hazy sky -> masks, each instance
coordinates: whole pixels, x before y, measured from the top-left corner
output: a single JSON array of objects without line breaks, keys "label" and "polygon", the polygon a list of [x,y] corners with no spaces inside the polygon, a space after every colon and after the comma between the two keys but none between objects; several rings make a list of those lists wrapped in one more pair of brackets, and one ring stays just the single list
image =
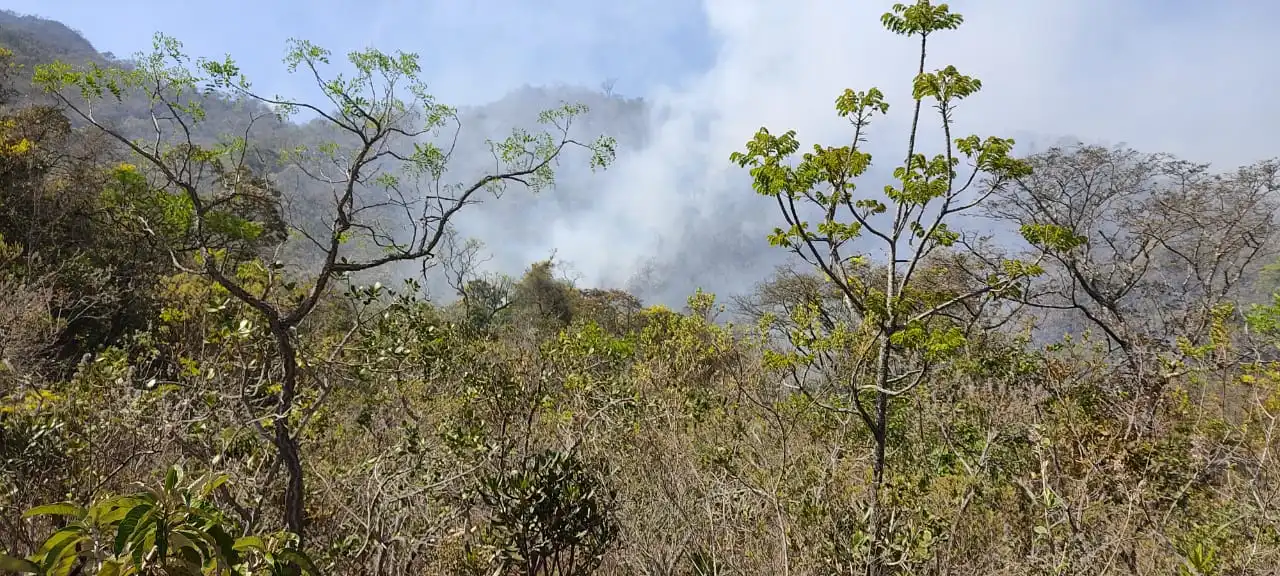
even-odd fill
[{"label": "hazy sky", "polygon": [[[279,63],[286,37],[305,37],[340,52],[367,45],[420,52],[437,93],[455,103],[488,101],[521,84],[557,82],[596,84],[608,77],[617,77],[619,92],[649,96],[670,88],[685,107],[717,108],[736,141],[745,139],[744,127],[783,121],[802,127],[830,126],[829,104],[838,89],[876,84],[897,96],[905,91],[912,46],[879,28],[877,18],[891,3],[879,0],[647,0],[642,2],[475,0],[331,0],[186,2],[179,0],[8,0],[6,8],[51,17],[81,30],[99,49],[126,55],[148,47],[150,33],[159,30],[179,37],[194,55],[234,54],[264,89],[290,89]],[[1280,4],[1272,0],[960,0],[951,4],[969,19],[962,30],[937,37],[934,63],[953,63],[985,80],[988,88],[967,113],[975,128],[1031,131],[1115,140],[1222,161],[1266,155],[1280,115],[1272,110],[1280,86],[1273,60],[1280,41],[1271,26],[1280,15]]]},{"label": "hazy sky", "polygon": [[262,87],[288,89],[280,61],[287,37],[307,39],[339,53],[371,45],[381,49],[419,52],[427,75],[439,94],[452,102],[490,100],[521,84],[562,82],[595,86],[609,77],[618,77],[617,90],[634,94],[707,68],[711,59],[710,29],[699,3],[665,0],[638,2],[589,2],[581,0],[514,1],[305,0],[219,0],[213,3],[178,0],[13,0],[2,4],[15,11],[53,18],[80,30],[100,50],[127,56],[150,47],[151,34],[158,30],[181,39],[192,55],[216,56],[230,52]]},{"label": "hazy sky", "polygon": [[[573,262],[586,279],[614,280],[637,259],[663,246],[679,245],[689,226],[672,222],[672,213],[702,212],[709,219],[725,203],[751,194],[726,158],[760,126],[798,129],[804,141],[840,142],[848,138],[846,126],[831,113],[833,98],[845,87],[881,86],[896,106],[873,130],[880,165],[898,157],[915,45],[880,28],[878,17],[892,2],[860,0],[650,0],[644,2],[473,0],[363,0],[182,2],[173,0],[9,0],[10,9],[56,18],[82,31],[100,49],[126,55],[148,46],[150,33],[160,29],[183,40],[193,55],[236,55],[264,92],[291,92],[279,62],[285,37],[305,37],[340,52],[365,45],[420,52],[435,91],[451,104],[482,103],[526,83],[568,82],[594,86],[607,77],[618,77],[617,91],[646,97],[667,111],[646,149],[625,154],[603,180],[601,217],[557,224],[545,241]],[[932,45],[930,67],[952,64],[984,80],[984,90],[959,111],[959,132],[989,135],[1033,134],[1045,142],[1064,135],[1174,153],[1226,167],[1280,154],[1279,80],[1274,60],[1280,41],[1273,28],[1280,11],[1276,0],[960,0],[951,4],[967,18],[961,30],[938,35]]]}]

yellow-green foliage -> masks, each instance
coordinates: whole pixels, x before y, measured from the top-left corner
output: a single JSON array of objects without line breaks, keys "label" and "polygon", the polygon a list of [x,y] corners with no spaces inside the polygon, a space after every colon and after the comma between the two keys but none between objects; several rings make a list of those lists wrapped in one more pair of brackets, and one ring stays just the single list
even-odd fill
[{"label": "yellow-green foliage", "polygon": [[[1166,279],[1218,273],[1212,265],[1111,287],[1114,302],[1087,282],[1125,267],[1072,271],[1101,240],[1097,231],[1040,221],[1019,223],[1029,251],[1017,258],[986,253],[935,215],[960,199],[962,160],[982,184],[1012,195],[1043,165],[1012,156],[1012,140],[974,135],[955,138],[931,157],[913,148],[886,187],[857,186],[873,160],[861,146],[871,118],[888,113],[888,93],[908,92],[945,116],[982,85],[953,67],[914,71],[894,90],[843,91],[835,100],[835,117],[852,123],[850,145],[802,147],[796,133],[760,129],[734,157],[762,196],[824,209],[793,211],[767,240],[820,264],[763,282],[737,317],[700,289],[679,309],[644,303],[622,290],[582,289],[557,275],[553,261],[534,262],[520,278],[462,276],[458,303],[431,302],[413,280],[393,289],[363,277],[359,256],[407,255],[402,262],[444,257],[444,244],[418,253],[354,224],[355,210],[285,227],[281,197],[262,165],[270,161],[341,163],[368,136],[404,135],[400,122],[421,121],[428,132],[449,125],[453,111],[426,94],[416,56],[367,50],[349,54],[349,73],[326,79],[318,72],[332,55],[307,41],[291,43],[287,66],[317,79],[347,140],[284,144],[253,159],[251,137],[130,149],[69,122],[84,96],[104,107],[134,95],[197,124],[207,119],[208,87],[253,99],[233,60],[189,61],[174,40],[159,35],[155,52],[130,69],[44,65],[36,79],[61,99],[62,108],[16,107],[0,117],[0,541],[0,569],[47,574],[295,574],[301,571],[348,575],[861,575],[877,565],[888,575],[1271,574],[1280,563],[1280,445],[1280,295],[1251,308],[1240,290],[1171,290]],[[509,173],[476,181],[474,191],[551,187],[559,127],[583,109],[571,104],[541,115],[548,132],[517,131],[493,150]],[[447,152],[413,139],[394,149],[403,171],[361,175],[379,200],[400,189],[447,191]],[[1094,329],[1044,344],[1008,318],[1019,305],[1056,288],[1078,300],[1045,308],[1082,316]],[[892,6],[881,22],[892,32],[916,37],[956,28],[963,20],[946,6],[925,1]],[[853,241],[890,237],[900,262],[887,262]],[[287,534],[286,502],[302,501],[303,534]],[[321,256],[286,266],[310,234]],[[1187,314],[1175,333],[1156,321],[1177,305]],[[597,167],[614,153],[606,138],[588,148]],[[1122,297],[1143,289],[1157,296],[1133,306]]]}]

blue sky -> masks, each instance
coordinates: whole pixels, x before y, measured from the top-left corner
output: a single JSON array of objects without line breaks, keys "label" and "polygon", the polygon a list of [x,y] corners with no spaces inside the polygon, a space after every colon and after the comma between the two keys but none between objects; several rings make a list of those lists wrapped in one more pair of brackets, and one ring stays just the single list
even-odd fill
[{"label": "blue sky", "polygon": [[279,63],[287,37],[308,39],[340,54],[363,46],[418,52],[438,95],[454,103],[490,100],[519,85],[561,82],[594,86],[608,78],[617,78],[617,92],[642,95],[656,84],[671,84],[710,65],[713,50],[703,10],[697,2],[666,0],[643,2],[592,2],[581,0],[550,0],[533,4],[511,0],[488,1],[326,0],[307,1],[227,0],[208,2],[145,0],[12,0],[5,3],[9,9],[59,20],[84,33],[97,48],[123,57],[150,48],[150,35],[158,30],[181,39],[192,55],[217,56],[231,52],[260,87],[283,93],[289,88]]},{"label": "blue sky", "polygon": [[[845,88],[881,87],[894,108],[872,127],[870,148],[881,165],[901,156],[916,46],[881,29],[878,18],[895,0],[648,0],[641,2],[582,0],[364,0],[271,1],[224,0],[208,3],[150,0],[8,0],[7,8],[58,19],[84,32],[99,48],[125,55],[148,46],[151,33],[160,30],[182,39],[192,55],[235,55],[263,92],[302,96],[279,65],[286,37],[311,39],[339,53],[369,45],[420,52],[428,81],[445,104],[473,104],[492,100],[521,85],[563,82],[593,86],[616,76],[619,93],[647,96],[662,112],[650,121],[650,138],[644,149],[625,151],[592,191],[600,195],[596,213],[570,220],[551,215],[546,237],[521,244],[532,260],[557,248],[589,284],[617,284],[637,269],[637,262],[659,253],[696,254],[699,242],[689,231],[740,225],[744,233],[762,239],[776,219],[766,205],[757,220],[716,222],[717,212],[755,198],[728,159],[762,125],[777,131],[795,128],[804,142],[846,143],[848,126],[832,113],[832,100]],[[929,67],[952,65],[983,80],[984,91],[961,104],[956,132],[1019,137],[1045,144],[1067,135],[1090,142],[1126,143],[1142,151],[1172,153],[1224,169],[1280,154],[1280,76],[1274,73],[1280,38],[1274,31],[1280,10],[1277,0],[955,0],[950,4],[967,18],[961,29],[932,38]],[[924,134],[923,145],[937,146],[939,134]],[[693,213],[703,219],[691,222],[672,215]]]}]

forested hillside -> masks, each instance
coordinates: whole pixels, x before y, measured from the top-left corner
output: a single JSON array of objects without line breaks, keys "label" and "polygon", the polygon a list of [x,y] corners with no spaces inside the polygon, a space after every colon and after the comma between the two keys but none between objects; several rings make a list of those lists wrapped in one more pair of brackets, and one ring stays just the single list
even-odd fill
[{"label": "forested hillside", "polygon": [[[285,69],[315,81],[321,101],[295,101],[256,92],[232,60],[188,57],[177,40],[158,35],[154,54],[120,61],[55,22],[1,13],[0,167],[0,570],[41,574],[909,575],[920,574],[1274,574],[1280,562],[1280,467],[1273,452],[1280,399],[1280,299],[1273,265],[1279,253],[1280,162],[1221,168],[1127,147],[1061,146],[1021,157],[1008,137],[960,133],[958,105],[983,88],[932,47],[935,34],[966,34],[962,18],[943,3],[892,5],[881,21],[920,62],[894,85],[833,93],[832,121],[848,127],[846,146],[811,145],[785,126],[765,126],[723,157],[773,210],[774,233],[748,244],[733,236],[681,263],[678,253],[637,281],[659,294],[691,282],[680,270],[764,279],[740,295],[692,291],[681,310],[645,302],[634,290],[574,284],[545,259],[508,278],[483,266],[490,253],[506,270],[534,259],[514,238],[603,201],[590,180],[646,139],[645,102],[585,90],[530,88],[489,106],[460,110],[432,99],[415,55],[368,50],[340,56],[303,40],[291,43]],[[885,138],[883,115],[907,117],[907,149],[872,160],[867,142]],[[915,107],[889,107],[885,92],[911,92]],[[336,76],[329,61],[342,58],[352,71]],[[742,270],[775,257],[781,268]]]}]

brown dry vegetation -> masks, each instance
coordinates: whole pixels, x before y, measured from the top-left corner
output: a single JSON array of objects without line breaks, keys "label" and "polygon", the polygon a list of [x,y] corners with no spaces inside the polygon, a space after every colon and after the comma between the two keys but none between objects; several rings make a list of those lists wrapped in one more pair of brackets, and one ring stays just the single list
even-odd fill
[{"label": "brown dry vegetation", "polygon": [[[778,198],[782,218],[816,217],[813,228],[782,229],[772,242],[795,251],[798,260],[725,309],[711,294],[695,293],[682,312],[643,304],[624,291],[575,288],[544,261],[518,279],[478,277],[447,228],[450,216],[494,189],[440,186],[435,150],[417,154],[399,142],[414,116],[390,95],[359,102],[333,91],[342,145],[281,158],[334,190],[328,220],[301,224],[283,218],[276,183],[250,166],[248,144],[215,148],[184,137],[181,67],[159,62],[140,76],[48,67],[42,81],[60,98],[58,108],[8,102],[0,130],[0,568],[59,574],[245,573],[582,575],[1109,574],[1261,575],[1280,565],[1280,439],[1280,303],[1267,268],[1280,244],[1273,216],[1280,194],[1276,162],[1264,162],[1224,173],[1161,155],[1080,145],[1017,160],[999,138],[972,152],[976,197],[999,200],[969,207],[1019,225],[1028,243],[1002,255],[977,238],[928,224],[950,218],[964,179],[923,156],[882,209],[841,196],[864,167],[857,147],[819,149],[797,165],[783,162],[800,144],[763,130],[735,161],[752,170],[758,191]],[[517,137],[495,152],[497,170],[481,184],[539,188],[552,185],[549,167],[562,149],[580,147],[608,161],[609,142],[575,140],[569,107],[542,136]],[[151,143],[120,138],[72,93],[113,82],[136,91],[159,77],[172,85],[150,94],[167,133]],[[394,261],[434,262],[451,274],[460,299],[446,306],[423,299],[417,286],[360,285],[358,275]],[[944,7],[921,1],[885,17],[890,29],[910,36],[960,25]],[[413,82],[413,61],[363,53],[370,86]],[[853,237],[873,238],[882,231],[896,241],[895,264],[852,257]],[[858,131],[878,108],[876,92],[849,93],[837,105]],[[377,224],[395,210],[413,210],[413,241],[393,237]],[[944,70],[928,78],[966,96],[971,79]],[[213,65],[203,78],[235,93],[235,69]],[[1077,330],[1063,339],[1033,327],[1049,318]],[[304,43],[295,53],[299,67],[315,66],[320,54]],[[388,168],[367,158],[401,163],[400,179],[378,179]],[[451,111],[419,100],[440,127]]]}]

